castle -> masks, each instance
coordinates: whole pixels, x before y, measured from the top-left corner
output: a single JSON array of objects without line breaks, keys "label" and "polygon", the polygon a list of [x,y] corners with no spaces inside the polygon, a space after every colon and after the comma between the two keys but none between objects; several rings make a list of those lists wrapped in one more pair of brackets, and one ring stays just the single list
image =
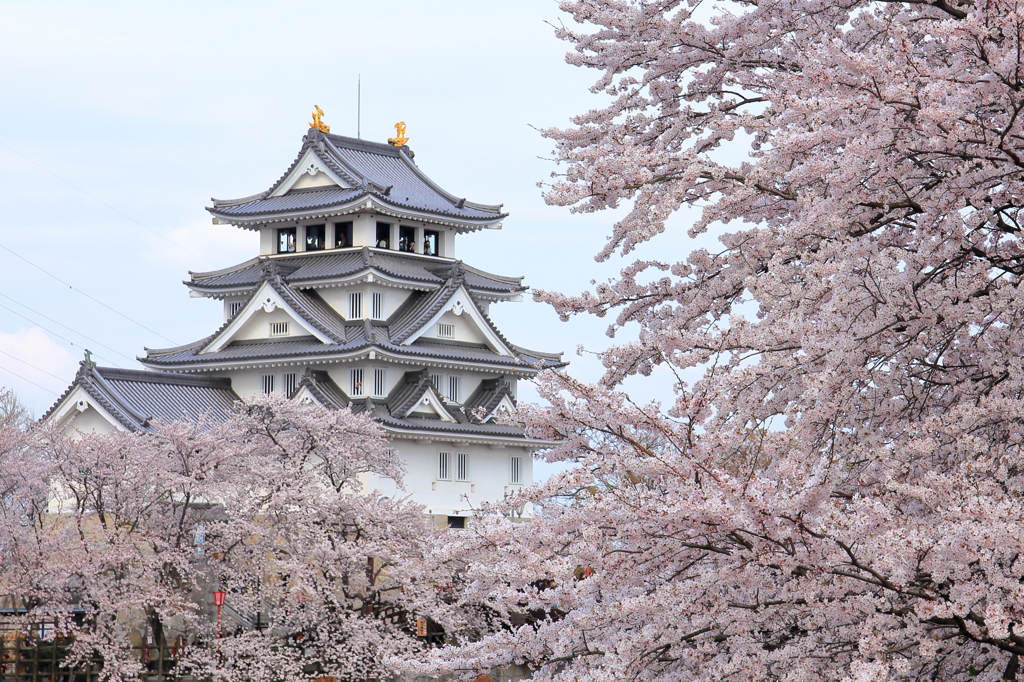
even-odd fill
[{"label": "castle", "polygon": [[[42,419],[67,429],[98,432],[153,430],[153,421],[192,418],[225,419],[237,401],[259,393],[279,394],[298,401],[368,413],[384,428],[395,452],[406,464],[405,492],[441,522],[461,528],[468,511],[483,501],[496,501],[532,482],[532,452],[547,445],[496,419],[516,405],[518,381],[563,364],[561,354],[531,351],[511,343],[487,315],[491,304],[522,299],[522,278],[496,275],[469,266],[456,258],[456,238],[483,229],[499,229],[505,216],[500,207],[472,202],[443,190],[419,169],[402,130],[387,145],[333,134],[315,118],[293,163],[267,191],[241,199],[215,200],[208,209],[214,222],[259,232],[259,256],[226,269],[190,274],[190,295],[223,301],[224,325],[205,338],[176,348],[150,349],[139,360],[147,370],[109,369],[84,360],[71,386]],[[366,484],[385,493],[396,490],[394,481],[376,476]]]}]

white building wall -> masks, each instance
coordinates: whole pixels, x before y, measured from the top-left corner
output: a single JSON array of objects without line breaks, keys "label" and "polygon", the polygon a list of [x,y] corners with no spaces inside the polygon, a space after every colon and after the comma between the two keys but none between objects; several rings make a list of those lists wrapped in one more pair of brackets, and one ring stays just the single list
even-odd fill
[{"label": "white building wall", "polygon": [[84,434],[88,433],[107,434],[118,430],[118,428],[113,424],[103,415],[94,408],[90,407],[82,412],[73,412],[73,415],[65,426],[65,430],[72,433],[77,431]]},{"label": "white building wall", "polygon": [[269,313],[261,309],[257,310],[233,336],[233,340],[257,340],[270,338],[270,325],[274,322],[289,322],[289,336],[309,336],[309,331],[299,325],[290,314],[278,308]]},{"label": "white building wall", "polygon": [[[474,322],[469,318],[468,314],[458,315],[450,311],[442,315],[440,319],[423,334],[422,338],[434,338],[442,340],[452,340],[470,343],[485,344],[486,340]],[[446,338],[439,335],[439,325],[451,325],[454,329],[454,336]]]},{"label": "white building wall", "polygon": [[[430,442],[395,438],[392,442],[406,468],[404,493],[417,502],[426,506],[429,514],[464,515],[484,502],[501,501],[506,495],[522,489],[533,480],[533,459],[528,449],[516,447],[494,447],[483,445],[438,441]],[[468,481],[455,481],[456,456],[459,452],[470,455],[470,475]],[[439,455],[442,451],[451,453],[452,480],[438,480]],[[377,476],[370,482],[372,488],[378,489],[384,494],[401,494],[390,479]],[[515,484],[510,481],[511,456],[519,456],[523,483]]]},{"label": "white building wall", "polygon": [[364,318],[369,318],[371,314],[371,293],[375,291],[384,293],[385,309],[385,319],[393,314],[406,300],[413,292],[412,290],[402,289],[373,284],[360,283],[348,286],[321,288],[316,290],[317,294],[336,312],[344,318],[348,320],[348,293],[358,291],[363,292],[363,312]]}]

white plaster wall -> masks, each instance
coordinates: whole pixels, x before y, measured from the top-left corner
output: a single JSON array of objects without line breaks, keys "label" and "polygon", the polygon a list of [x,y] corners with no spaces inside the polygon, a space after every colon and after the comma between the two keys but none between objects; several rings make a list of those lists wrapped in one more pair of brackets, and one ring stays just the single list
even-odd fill
[{"label": "white plaster wall", "polygon": [[[442,340],[452,340],[473,343],[486,343],[486,339],[480,332],[475,323],[469,318],[467,314],[457,315],[450,311],[443,314],[438,323],[433,325],[423,334],[423,338],[436,338]],[[438,324],[450,324],[454,326],[455,330],[455,334],[454,338],[444,339],[438,336]]]},{"label": "white plaster wall", "polygon": [[319,171],[311,176],[307,173],[303,172],[301,176],[292,186],[289,190],[303,189],[321,187],[337,187],[338,185],[332,178],[325,173]]},{"label": "white plaster wall", "polygon": [[[363,397],[372,393],[373,372],[374,368],[384,368],[386,372],[386,390],[383,396],[377,397],[386,397],[391,391],[409,368],[408,366],[399,366],[377,361],[366,361],[333,365],[327,370],[332,379],[342,390],[345,394],[351,397]],[[353,396],[350,392],[350,371],[355,368],[363,368],[363,382],[366,391],[363,396]]]},{"label": "white plaster wall", "polygon": [[364,296],[363,305],[364,316],[368,318],[371,313],[371,291],[385,292],[385,317],[390,317],[405,301],[413,292],[409,290],[386,287],[379,285],[358,284],[350,286],[325,288],[317,289],[317,293],[333,310],[346,319],[348,314],[348,293],[355,291],[362,291]]},{"label": "white plaster wall", "polygon": [[449,258],[455,258],[455,234],[447,228],[436,226],[429,226],[429,229],[436,229],[439,233],[439,256]]},{"label": "white plaster wall", "polygon": [[266,227],[260,228],[260,255],[270,255],[276,253],[276,228]]},{"label": "white plaster wall", "polygon": [[297,374],[296,378],[299,382],[306,365],[296,365],[269,369],[254,369],[234,370],[230,372],[219,372],[213,375],[228,377],[232,380],[232,390],[244,400],[260,393],[262,388],[261,377],[265,374],[277,374],[275,385],[279,393],[283,386],[282,374],[292,372]]},{"label": "white plaster wall", "polygon": [[374,246],[376,242],[375,238],[376,222],[376,216],[364,214],[358,214],[353,219],[353,246]]},{"label": "white plaster wall", "polygon": [[[309,336],[308,330],[298,324],[291,315],[277,307],[274,311],[268,313],[261,309],[257,310],[234,335],[233,340],[243,340],[266,339],[270,338],[270,323],[275,322],[290,322],[288,336]],[[273,337],[277,339],[286,337]]]},{"label": "white plaster wall", "polygon": [[105,434],[113,432],[118,429],[106,419],[102,414],[92,407],[88,407],[85,411],[79,413],[77,410],[71,410],[73,415],[70,420],[66,423],[65,430],[71,433],[75,432]]},{"label": "white plaster wall", "polygon": [[[515,447],[494,448],[486,445],[466,444],[458,445],[453,442],[427,442],[394,438],[393,445],[406,468],[405,493],[415,501],[426,506],[429,513],[455,515],[464,513],[486,501],[501,501],[506,493],[511,493],[533,482],[533,458],[526,449]],[[441,451],[451,452],[453,473],[456,454],[461,452],[470,454],[470,481],[438,481],[438,456]],[[523,485],[513,485],[510,481],[510,458],[513,454],[521,457]],[[388,495],[401,494],[390,480],[376,475],[370,486]]]}]

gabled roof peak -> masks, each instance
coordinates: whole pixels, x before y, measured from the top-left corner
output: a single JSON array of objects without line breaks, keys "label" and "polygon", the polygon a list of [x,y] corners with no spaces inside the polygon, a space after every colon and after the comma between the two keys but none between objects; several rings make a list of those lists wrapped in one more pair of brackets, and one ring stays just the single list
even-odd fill
[{"label": "gabled roof peak", "polygon": [[350,149],[367,151],[372,153],[383,154],[396,157],[405,156],[411,160],[416,156],[408,146],[396,147],[389,143],[380,143],[360,138],[353,138],[341,135],[322,132],[312,127],[303,138],[304,145],[319,146],[322,150],[324,140],[328,141],[336,147]]},{"label": "gabled roof peak", "polygon": [[[505,217],[501,206],[470,202],[443,189],[424,174],[413,160],[413,152],[407,148],[325,133],[311,128],[305,135],[298,155],[282,176],[265,192],[241,199],[215,200],[208,210],[218,219],[245,226],[262,221],[296,217],[315,210],[317,215],[349,212],[368,199],[379,204],[379,210],[437,217],[459,229],[473,230],[496,225]],[[327,184],[314,191],[296,194],[287,191],[302,173],[316,174],[321,171],[332,177],[335,184]]]}]

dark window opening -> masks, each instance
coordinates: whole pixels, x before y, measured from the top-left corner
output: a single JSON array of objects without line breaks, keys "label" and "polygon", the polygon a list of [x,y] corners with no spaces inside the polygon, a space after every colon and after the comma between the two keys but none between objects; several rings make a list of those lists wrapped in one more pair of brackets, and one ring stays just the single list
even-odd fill
[{"label": "dark window opening", "polygon": [[310,225],[306,227],[306,250],[309,251],[323,250],[326,246],[325,233],[325,225],[321,224],[319,225]]},{"label": "dark window opening", "polygon": [[399,231],[399,251],[416,253],[415,234],[415,227],[400,226]]},{"label": "dark window opening", "polygon": [[378,222],[376,225],[376,245],[377,247],[386,249],[391,248],[390,243],[391,224]]},{"label": "dark window opening", "polygon": [[425,230],[424,234],[423,253],[426,255],[437,256],[439,247],[439,232],[431,230]]},{"label": "dark window opening", "polygon": [[335,248],[346,248],[353,245],[353,222],[347,221],[335,224]]},{"label": "dark window opening", "polygon": [[458,516],[447,516],[447,523],[449,528],[460,529],[466,529],[466,517]]},{"label": "dark window opening", "polygon": [[278,253],[294,253],[296,250],[296,228],[282,228],[277,230],[278,238]]}]

